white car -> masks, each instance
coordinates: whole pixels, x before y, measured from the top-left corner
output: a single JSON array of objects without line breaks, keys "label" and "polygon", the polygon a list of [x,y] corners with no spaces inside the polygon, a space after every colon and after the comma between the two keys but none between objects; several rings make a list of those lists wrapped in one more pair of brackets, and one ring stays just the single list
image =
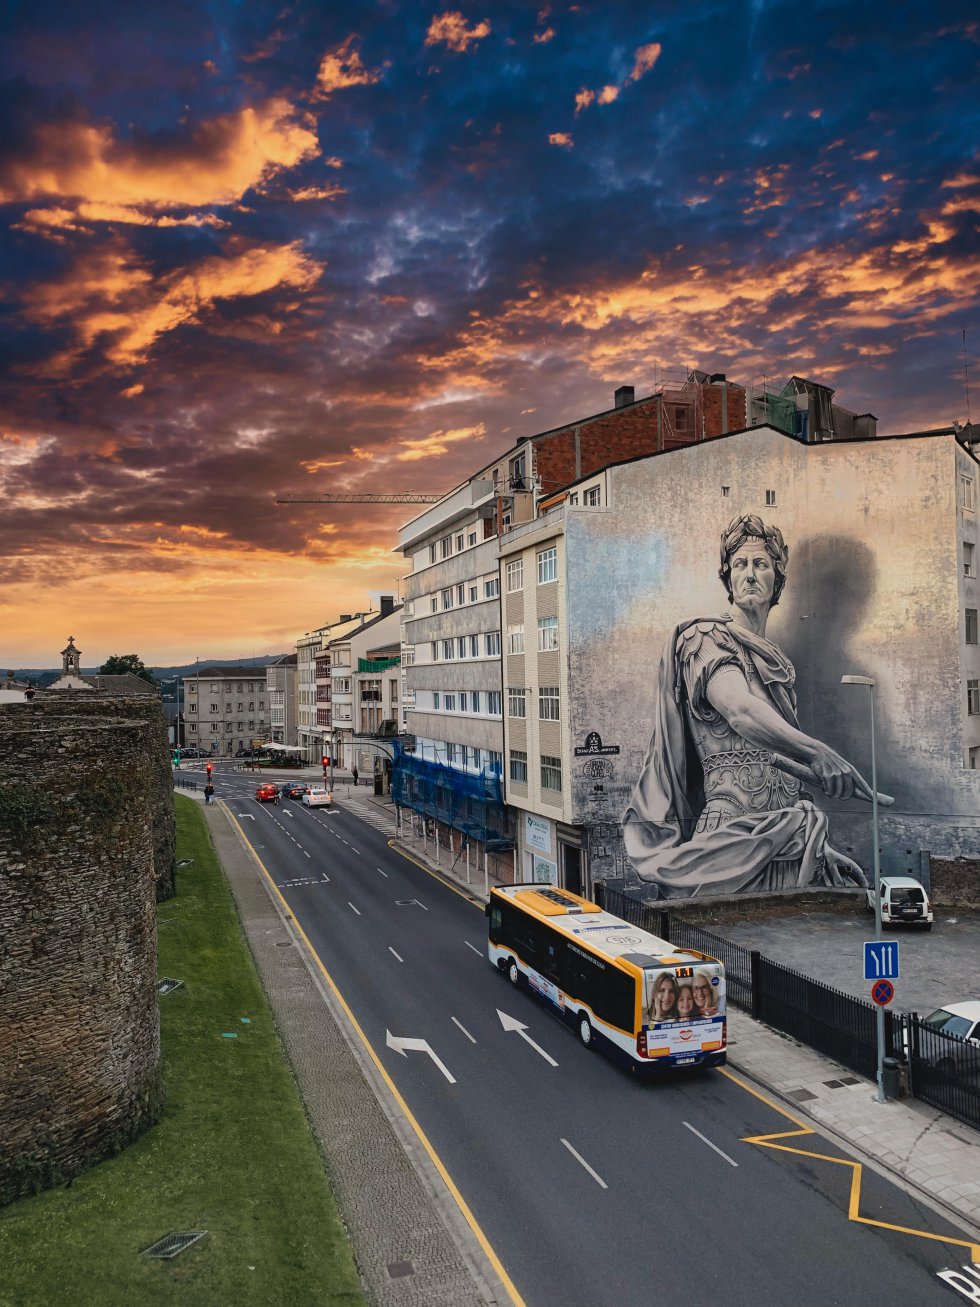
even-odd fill
[{"label": "white car", "polygon": [[[966,1001],[958,1003],[950,1003],[922,1018],[916,1040],[916,1054],[924,1065],[933,1069],[945,1080],[980,1082],[980,1001]],[[929,1031],[935,1031],[944,1036],[954,1036],[954,1039],[931,1039]]]},{"label": "white car", "polygon": [[980,1001],[968,1001],[960,1003],[950,1003],[923,1018],[923,1024],[933,1029],[939,1030],[946,1034],[951,1034],[980,1046]]},{"label": "white car", "polygon": [[323,786],[310,786],[304,793],[302,797],[302,803],[307,807],[332,806],[332,794]]},{"label": "white car", "polygon": [[[880,877],[881,893],[881,918],[883,924],[906,924],[920,926],[925,930],[931,930],[933,922],[933,910],[926,891],[920,882],[908,876],[884,875]],[[866,891],[869,911],[874,911],[874,888],[872,884]]]}]

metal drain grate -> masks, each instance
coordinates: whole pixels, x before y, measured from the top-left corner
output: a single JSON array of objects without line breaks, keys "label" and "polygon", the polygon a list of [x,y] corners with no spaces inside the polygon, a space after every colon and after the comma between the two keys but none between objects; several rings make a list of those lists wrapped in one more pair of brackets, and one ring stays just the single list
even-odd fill
[{"label": "metal drain grate", "polygon": [[159,996],[166,996],[177,988],[182,987],[184,982],[178,979],[163,977],[158,982],[157,988]]},{"label": "metal drain grate", "polygon": [[203,1230],[168,1234],[153,1245],[142,1251],[141,1255],[155,1258],[166,1259],[172,1258],[180,1254],[193,1244],[207,1235],[208,1231]]}]

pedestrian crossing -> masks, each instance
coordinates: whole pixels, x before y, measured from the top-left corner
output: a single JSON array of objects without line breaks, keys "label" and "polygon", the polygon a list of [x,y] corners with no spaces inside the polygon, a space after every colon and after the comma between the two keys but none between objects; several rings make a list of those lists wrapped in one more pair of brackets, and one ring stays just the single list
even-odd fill
[{"label": "pedestrian crossing", "polygon": [[389,838],[395,834],[395,821],[393,808],[390,813],[370,800],[351,797],[340,798],[336,806],[342,810],[348,811]]}]

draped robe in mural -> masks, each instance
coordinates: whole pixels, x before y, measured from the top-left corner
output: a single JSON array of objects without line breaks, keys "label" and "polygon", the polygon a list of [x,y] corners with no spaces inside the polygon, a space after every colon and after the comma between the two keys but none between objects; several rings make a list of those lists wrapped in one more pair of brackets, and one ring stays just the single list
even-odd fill
[{"label": "draped robe in mural", "polygon": [[764,699],[792,726],[797,727],[794,666],[772,642],[722,617],[683,622],[671,632],[660,664],[652,742],[623,823],[624,845],[640,878],[656,884],[664,897],[794,888],[824,882],[827,816],[812,804],[796,778],[774,766],[772,753],[748,743],[711,704],[706,694],[710,681],[722,668],[737,667],[753,694]]}]

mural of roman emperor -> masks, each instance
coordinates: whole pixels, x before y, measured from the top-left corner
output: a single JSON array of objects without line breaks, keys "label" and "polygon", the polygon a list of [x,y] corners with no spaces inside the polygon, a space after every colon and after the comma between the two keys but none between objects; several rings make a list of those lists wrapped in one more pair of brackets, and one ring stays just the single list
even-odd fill
[{"label": "mural of roman emperor", "polygon": [[807,782],[835,798],[872,798],[870,786],[853,766],[831,748],[801,731],[796,717],[795,668],[766,634],[767,620],[784,587],[789,553],[779,530],[753,515],[737,516],[722,534],[720,577],[728,592],[733,614],[719,618],[694,618],[672,628],[661,660],[651,745],[622,825],[626,850],[639,878],[656,885],[662,897],[788,889],[816,885],[866,884],[859,865],[829,846],[827,815],[814,806],[803,786]]}]

